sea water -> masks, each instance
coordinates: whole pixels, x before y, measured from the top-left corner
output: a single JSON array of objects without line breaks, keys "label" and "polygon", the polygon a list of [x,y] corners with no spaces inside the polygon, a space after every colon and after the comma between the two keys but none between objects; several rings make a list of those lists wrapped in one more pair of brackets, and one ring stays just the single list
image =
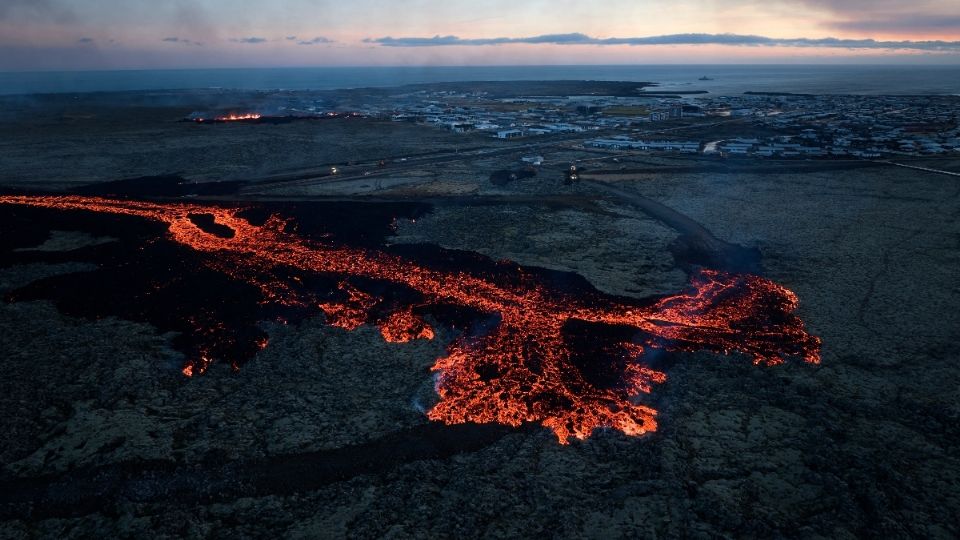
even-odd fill
[{"label": "sea water", "polygon": [[175,90],[216,88],[258,90],[290,89],[297,90],[395,86],[405,84],[480,80],[497,81],[524,80],[611,80],[657,83],[658,87],[649,89],[682,92],[705,91],[712,95],[736,95],[745,92],[786,92],[820,94],[900,95],[911,94],[960,94],[960,66],[831,65],[618,65],[614,66],[476,66],[270,68],[228,69],[13,72],[0,73],[0,94],[69,93],[105,91]]}]

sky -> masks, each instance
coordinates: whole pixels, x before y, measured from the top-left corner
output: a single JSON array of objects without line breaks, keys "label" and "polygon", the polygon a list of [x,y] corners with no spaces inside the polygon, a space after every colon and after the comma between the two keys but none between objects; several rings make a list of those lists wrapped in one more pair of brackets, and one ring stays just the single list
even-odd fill
[{"label": "sky", "polygon": [[960,0],[325,0],[0,0],[0,71],[246,67],[484,65],[838,63],[960,64]]}]

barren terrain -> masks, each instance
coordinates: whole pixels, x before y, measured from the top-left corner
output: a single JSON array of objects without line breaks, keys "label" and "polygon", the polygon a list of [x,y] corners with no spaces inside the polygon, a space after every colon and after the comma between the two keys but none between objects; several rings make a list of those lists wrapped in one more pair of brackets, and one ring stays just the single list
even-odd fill
[{"label": "barren terrain", "polygon": [[[217,363],[202,377],[184,378],[173,338],[146,324],[110,317],[94,320],[61,314],[49,301],[0,302],[0,408],[3,412],[0,536],[8,538],[118,536],[233,538],[238,537],[642,537],[951,538],[960,535],[960,377],[955,344],[960,340],[960,186],[953,177],[866,162],[765,162],[630,156],[615,164],[560,137],[537,148],[547,160],[535,176],[496,187],[488,179],[493,170],[515,168],[528,149],[410,124],[364,118],[268,125],[203,126],[176,121],[190,110],[166,105],[116,116],[84,104],[37,115],[35,121],[5,120],[0,146],[0,184],[8,191],[67,188],[103,181],[176,172],[189,181],[248,180],[345,164],[342,176],[308,175],[290,183],[248,184],[238,193],[208,199],[397,201],[426,203],[430,210],[415,219],[399,219],[386,245],[428,244],[580,275],[604,293],[640,298],[679,291],[689,277],[670,249],[682,231],[617,194],[589,182],[564,184],[564,171],[576,159],[588,170],[630,168],[607,179],[619,189],[662,204],[698,224],[722,242],[760,250],[762,274],[797,293],[800,317],[823,340],[822,365],[753,366],[747,357],[684,352],[666,361],[667,380],[653,396],[660,429],[637,438],[610,430],[563,447],[548,430],[533,426],[465,434],[429,422],[423,412],[435,396],[430,366],[455,335],[441,330],[434,340],[388,344],[371,325],[350,331],[325,324],[322,315],[291,325],[265,323],[270,344],[237,372]],[[72,255],[117,239],[38,225],[33,238],[5,229],[0,251],[8,262],[34,248],[59,260],[0,266],[1,294],[58,274],[97,271]],[[80,478],[57,505],[24,502],[61,479]],[[232,467],[249,466],[255,489],[231,484]],[[164,498],[164,489],[194,484],[195,499]],[[381,170],[373,163],[382,157],[393,161]]]}]

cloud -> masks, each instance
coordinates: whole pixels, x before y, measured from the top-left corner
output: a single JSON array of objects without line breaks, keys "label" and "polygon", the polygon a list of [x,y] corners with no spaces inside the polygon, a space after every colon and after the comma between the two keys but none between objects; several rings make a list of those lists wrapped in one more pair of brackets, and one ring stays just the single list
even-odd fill
[{"label": "cloud", "polygon": [[249,44],[260,44],[269,41],[265,38],[259,37],[244,37],[242,38],[234,38],[230,40],[231,42]]},{"label": "cloud", "polygon": [[519,38],[508,38],[504,37],[492,38],[478,38],[464,39],[453,35],[428,37],[415,37],[397,38],[389,37],[363,39],[363,42],[392,47],[448,46],[455,45],[493,45],[515,43],[527,43],[531,44],[542,43],[565,44],[589,44],[598,43],[596,39],[580,33],[570,33],[566,34],[551,34]]},{"label": "cloud", "polygon": [[830,15],[819,24],[824,27],[847,32],[880,32],[886,34],[922,35],[927,34],[955,34],[960,27],[960,14],[957,13],[955,0],[913,0],[906,2],[899,0],[800,0],[804,5]]},{"label": "cloud", "polygon": [[304,45],[325,44],[334,43],[334,41],[325,37],[316,37],[310,40],[302,40],[297,43],[300,45]]},{"label": "cloud", "polygon": [[77,43],[84,44],[91,44],[95,42],[94,38],[88,37],[82,37],[77,40]]},{"label": "cloud", "polygon": [[907,16],[922,13],[928,15],[936,13],[949,11],[954,0],[912,0],[908,2],[901,0],[799,0],[800,3],[814,9],[847,17],[863,18],[868,19],[879,14],[886,16],[893,14]]},{"label": "cloud", "polygon": [[861,32],[908,33],[926,33],[935,32],[956,33],[960,25],[960,16],[914,15],[888,16],[860,18],[854,20],[838,21],[827,23],[826,26],[839,30]]},{"label": "cloud", "polygon": [[427,37],[394,37],[368,38],[363,42],[389,47],[479,46],[508,44],[605,45],[706,45],[803,47],[820,48],[866,49],[945,51],[960,51],[960,41],[884,41],[871,39],[811,38],[776,38],[754,35],[692,33],[639,37],[613,38],[598,38],[579,33],[566,33],[513,38],[502,37],[492,38],[460,38],[454,35]]},{"label": "cloud", "polygon": [[11,20],[53,21],[61,24],[76,21],[76,16],[69,2],[58,0],[1,0],[0,5],[0,21]]},{"label": "cloud", "polygon": [[297,40],[297,36],[293,35],[295,36],[286,36],[285,39],[289,41],[295,41]]},{"label": "cloud", "polygon": [[187,39],[174,36],[175,37],[166,37],[161,40],[163,42],[184,44],[185,45],[202,46],[203,43]]}]

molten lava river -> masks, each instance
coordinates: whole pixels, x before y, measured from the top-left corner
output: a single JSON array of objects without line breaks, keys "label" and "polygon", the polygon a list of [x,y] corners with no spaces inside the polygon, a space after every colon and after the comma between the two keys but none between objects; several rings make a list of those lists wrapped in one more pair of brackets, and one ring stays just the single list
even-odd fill
[{"label": "molten lava river", "polygon": [[[810,335],[794,312],[798,300],[790,290],[761,277],[701,270],[692,276],[689,286],[680,293],[647,301],[611,296],[586,287],[572,292],[549,282],[537,273],[509,263],[498,263],[499,273],[446,268],[379,249],[351,247],[297,233],[296,224],[275,214],[263,221],[245,218],[244,208],[178,203],[164,203],[67,195],[59,196],[1,196],[0,203],[58,210],[134,216],[167,225],[167,239],[197,252],[206,268],[257,287],[260,304],[324,314],[328,323],[349,331],[367,323],[378,326],[385,341],[398,342],[435,338],[435,328],[427,321],[443,324],[444,313],[471,313],[475,323],[449,322],[457,336],[434,364],[438,402],[426,413],[430,419],[450,424],[494,422],[514,426],[533,421],[551,429],[561,443],[586,438],[597,428],[613,428],[631,436],[657,430],[656,410],[642,403],[642,397],[668,377],[645,360],[651,348],[682,352],[704,350],[723,354],[740,353],[751,357],[755,364],[775,365],[792,356],[813,364],[819,363],[820,339]],[[213,361],[231,361],[211,349],[191,355],[182,369],[186,376],[200,376]],[[388,301],[372,283],[400,287],[405,291],[406,302]],[[329,294],[318,293],[310,279],[323,279],[335,284]],[[217,322],[195,328],[196,333],[215,335]],[[259,337],[257,347],[267,346],[265,337]]]}]

